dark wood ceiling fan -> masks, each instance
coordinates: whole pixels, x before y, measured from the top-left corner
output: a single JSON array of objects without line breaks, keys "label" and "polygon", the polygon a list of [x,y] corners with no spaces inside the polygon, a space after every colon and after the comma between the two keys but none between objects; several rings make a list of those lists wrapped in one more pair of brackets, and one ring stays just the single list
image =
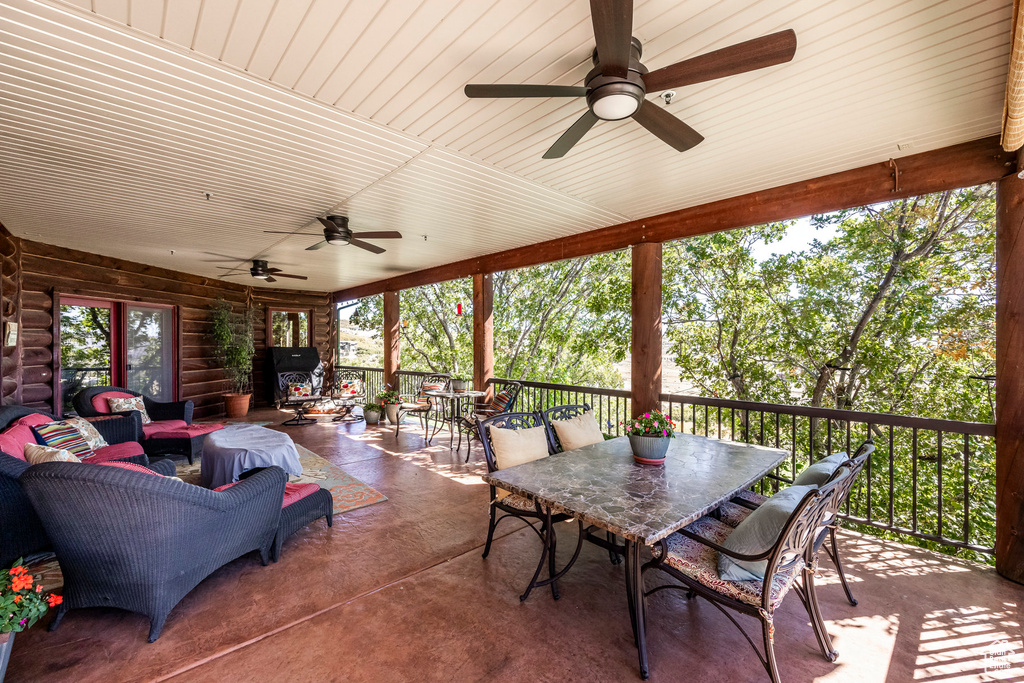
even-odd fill
[{"label": "dark wood ceiling fan", "polygon": [[[376,254],[384,253],[386,249],[362,240],[367,239],[402,239],[402,233],[395,231],[380,231],[354,232],[349,228],[347,216],[330,215],[325,218],[316,218],[324,227],[322,240],[306,248],[306,250],[317,250],[329,245],[351,245]],[[298,233],[283,231],[268,231],[264,233],[295,235],[320,236],[313,233]]]},{"label": "dark wood ceiling fan", "polygon": [[596,45],[592,58],[594,67],[587,75],[583,86],[492,84],[470,84],[465,86],[465,93],[469,98],[586,97],[588,109],[542,156],[547,159],[563,157],[599,120],[619,120],[631,117],[664,142],[681,152],[698,145],[705,138],[687,124],[645,98],[646,93],[672,89],[738,74],[788,62],[794,58],[796,47],[796,33],[790,29],[700,55],[651,72],[641,63],[642,45],[632,34],[633,0],[590,0]]},{"label": "dark wood ceiling fan", "polygon": [[[252,260],[252,266],[249,271],[249,275],[254,278],[263,280],[267,282],[275,282],[277,278],[286,278],[302,280],[308,280],[307,276],[297,275],[285,273],[278,268],[271,268],[266,260],[258,259]],[[243,271],[242,273],[226,273],[219,276],[221,278],[246,275]],[[236,270],[236,268],[221,266],[216,266],[217,268],[227,270]]]}]

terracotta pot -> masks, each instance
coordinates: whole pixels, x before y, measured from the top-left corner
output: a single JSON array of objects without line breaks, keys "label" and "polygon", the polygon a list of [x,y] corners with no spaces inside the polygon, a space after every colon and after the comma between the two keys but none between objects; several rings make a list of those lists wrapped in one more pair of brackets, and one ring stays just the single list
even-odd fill
[{"label": "terracotta pot", "polygon": [[672,441],[672,437],[637,435],[628,435],[634,459],[638,464],[649,465],[664,465],[668,448]]},{"label": "terracotta pot", "polygon": [[13,645],[15,633],[10,633],[0,634],[0,683],[4,680],[5,674]]},{"label": "terracotta pot", "polygon": [[399,404],[386,404],[384,406],[387,419],[390,424],[398,424],[398,413],[400,406]]},{"label": "terracotta pot", "polygon": [[229,393],[224,395],[226,414],[228,418],[241,418],[246,416],[248,412],[252,394]]}]

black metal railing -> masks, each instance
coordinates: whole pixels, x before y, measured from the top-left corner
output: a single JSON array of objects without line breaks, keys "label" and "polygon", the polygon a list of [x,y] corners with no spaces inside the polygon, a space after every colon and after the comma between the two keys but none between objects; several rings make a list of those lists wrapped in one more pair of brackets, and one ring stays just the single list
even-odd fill
[{"label": "black metal railing", "polygon": [[[365,385],[367,401],[372,401],[377,394],[385,388],[383,368],[375,368],[341,365],[335,365],[335,370],[353,370],[365,373]],[[418,393],[423,377],[438,373],[413,371],[397,371],[398,384],[397,389],[402,395],[412,396]]]},{"label": "black metal railing", "polygon": [[[995,428],[992,424],[671,394],[661,394],[662,410],[671,415],[680,432],[787,449],[791,458],[756,486],[761,492],[772,493],[791,481],[804,467],[827,454],[838,451],[852,452],[869,436],[877,447],[852,492],[843,517],[860,530],[892,538],[913,539],[916,544],[948,551],[962,551],[990,561],[994,550],[995,520]],[[623,433],[622,422],[630,417],[630,391],[527,381],[520,381],[522,387],[515,410],[534,411],[565,404],[590,404],[606,433],[617,436]],[[401,393],[414,393],[423,373],[404,372],[400,374]],[[383,370],[359,368],[367,372],[368,387],[374,376],[383,387]],[[489,382],[500,388],[513,380],[496,378]]]}]

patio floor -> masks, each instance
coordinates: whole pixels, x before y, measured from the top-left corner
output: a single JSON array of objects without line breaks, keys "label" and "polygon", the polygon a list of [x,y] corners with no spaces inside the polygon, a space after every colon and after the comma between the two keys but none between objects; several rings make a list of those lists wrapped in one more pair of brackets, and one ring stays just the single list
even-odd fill
[{"label": "patio floor", "polygon": [[[47,633],[44,622],[17,637],[6,681],[260,681],[547,680],[639,681],[620,566],[611,566],[605,552],[586,543],[577,566],[561,581],[562,600],[554,602],[547,590],[536,591],[525,604],[517,599],[537,561],[538,541],[530,531],[505,521],[487,561],[480,558],[486,531],[487,488],[477,476],[483,468],[479,450],[467,466],[447,446],[447,433],[426,449],[418,426],[405,428],[398,441],[388,429],[323,424],[283,429],[302,444],[387,495],[387,502],[340,515],[331,530],[319,521],[289,539],[280,562],[263,568],[255,554],[238,559],[206,579],[172,611],[159,641],[146,643],[147,623],[142,616],[104,609],[71,611],[58,631]],[[1024,680],[1024,652],[1020,624],[1024,588],[1002,579],[989,569],[904,545],[843,532],[842,549],[859,607],[849,606],[826,559],[819,598],[840,659],[833,665],[821,657],[797,596],[787,597],[777,617],[777,653],[785,681],[945,681]],[[648,602],[651,681],[768,681],[757,659],[723,615],[704,601],[687,601],[674,591],[659,593]],[[251,419],[283,421],[283,413],[261,409]]]}]

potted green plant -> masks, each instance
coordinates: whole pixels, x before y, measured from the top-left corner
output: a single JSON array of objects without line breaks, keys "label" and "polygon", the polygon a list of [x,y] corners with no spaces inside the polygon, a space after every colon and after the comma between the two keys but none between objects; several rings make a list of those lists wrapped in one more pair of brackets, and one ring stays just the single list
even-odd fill
[{"label": "potted green plant", "polygon": [[655,410],[633,419],[622,422],[629,440],[634,459],[637,463],[645,465],[664,465],[668,448],[674,436],[674,424],[670,417],[664,415],[661,411]]},{"label": "potted green plant", "polygon": [[248,411],[252,395],[250,389],[255,348],[253,332],[253,324],[254,316],[252,308],[248,306],[241,312],[235,311],[231,304],[219,298],[212,307],[210,317],[212,328],[211,334],[218,360],[228,376],[232,391],[224,395],[227,416],[231,418],[244,417]]},{"label": "potted green plant", "polygon": [[398,424],[398,413],[402,398],[398,391],[390,388],[390,384],[385,386],[389,387],[376,394],[376,399],[384,408],[389,424]]},{"label": "potted green plant", "polygon": [[469,390],[472,380],[464,375],[454,374],[451,377],[451,381],[452,391],[456,393],[463,393]]},{"label": "potted green plant", "polygon": [[62,597],[54,594],[43,594],[41,586],[34,585],[35,577],[26,570],[20,558],[4,576],[0,589],[0,683],[4,678],[14,640],[15,634],[30,627],[43,616],[50,607],[54,607],[62,603]]},{"label": "potted green plant", "polygon": [[366,423],[374,425],[379,423],[381,415],[381,405],[378,403],[368,403],[363,406],[363,415]]}]

